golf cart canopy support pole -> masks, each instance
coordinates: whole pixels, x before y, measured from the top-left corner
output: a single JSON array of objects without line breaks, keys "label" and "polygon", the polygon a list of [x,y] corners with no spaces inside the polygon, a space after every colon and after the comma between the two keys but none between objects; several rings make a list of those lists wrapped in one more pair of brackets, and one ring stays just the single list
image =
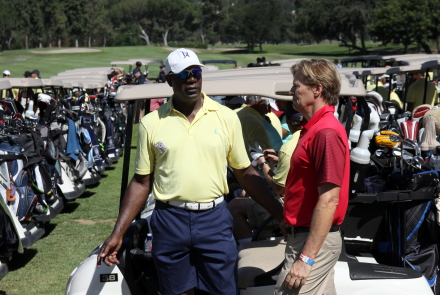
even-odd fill
[{"label": "golf cart canopy support pole", "polygon": [[424,89],[423,104],[426,104],[427,88],[429,76],[429,67],[427,70],[426,68],[425,77]]},{"label": "golf cart canopy support pole", "polygon": [[126,134],[124,146],[124,156],[121,186],[120,199],[120,205],[119,210],[121,210],[122,204],[124,197],[125,192],[128,185],[129,170],[130,162],[130,158],[132,138],[133,121],[134,109],[134,105],[135,101],[133,100],[128,102],[127,125],[126,124],[125,134]]}]

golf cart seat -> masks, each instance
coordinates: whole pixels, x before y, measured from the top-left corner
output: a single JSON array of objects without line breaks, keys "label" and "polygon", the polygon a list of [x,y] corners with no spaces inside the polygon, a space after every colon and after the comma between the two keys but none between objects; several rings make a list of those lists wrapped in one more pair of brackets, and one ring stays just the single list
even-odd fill
[{"label": "golf cart seat", "polygon": [[284,260],[284,255],[286,244],[283,240],[262,240],[260,241],[250,242],[244,245],[244,248],[239,252],[237,268],[238,268],[238,288],[243,289],[256,286],[255,279],[258,276],[264,274],[277,268]]}]

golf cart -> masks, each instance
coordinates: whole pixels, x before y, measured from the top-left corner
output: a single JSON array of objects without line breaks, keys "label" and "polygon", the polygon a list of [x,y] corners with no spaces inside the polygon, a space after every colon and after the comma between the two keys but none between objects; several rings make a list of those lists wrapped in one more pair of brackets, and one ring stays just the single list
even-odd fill
[{"label": "golf cart", "polygon": [[[72,272],[67,284],[66,295],[105,294],[131,295],[140,294],[155,294],[150,280],[155,274],[154,266],[150,257],[142,250],[144,241],[149,230],[148,224],[154,205],[154,200],[151,195],[139,218],[133,222],[123,239],[123,244],[118,254],[118,258],[121,263],[110,267],[104,264],[98,270],[96,266],[98,247]],[[343,250],[335,269],[335,283],[338,294],[423,294],[433,294],[425,278],[419,273],[411,269],[378,264],[374,257],[368,253],[362,253],[358,257],[350,256]],[[285,244],[279,236],[269,240],[258,240],[258,233],[265,227],[264,223],[256,232],[254,239],[239,253],[238,270],[238,285],[241,295],[273,294],[275,280],[284,257]],[[203,91],[210,96],[231,95],[255,95],[282,100],[290,100],[289,91],[292,85],[292,74],[287,70],[283,73],[255,69],[244,71],[240,71],[242,75],[229,76],[232,71],[220,71],[204,74]],[[123,172],[121,186],[121,202],[128,183],[130,156],[134,104],[135,100],[172,96],[172,90],[168,85],[160,84],[149,85],[129,86],[119,88],[115,99],[129,102]],[[365,239],[369,241],[376,231],[382,216],[375,211],[371,216],[364,214],[360,220],[357,215],[359,211],[367,213],[377,201],[375,196],[368,198],[359,194],[347,219],[346,238],[362,240],[360,233],[367,234]],[[342,76],[341,97],[355,96],[360,97],[366,96],[361,80],[351,81]],[[345,124],[350,127],[352,119],[346,119]],[[341,99],[341,103],[348,100]]]},{"label": "golf cart", "polygon": [[[143,73],[146,79],[148,77],[149,71],[149,64],[152,63],[156,63],[163,64],[163,60],[159,59],[158,59],[139,58],[141,59],[130,59],[126,61],[112,61],[110,66],[114,67],[118,65],[128,65],[129,69],[127,73],[131,73],[132,71],[136,66],[136,62],[141,62],[144,67],[144,71]],[[155,79],[151,79],[149,80],[153,80]]]},{"label": "golf cart", "polygon": [[[63,209],[63,204],[62,200],[56,199],[51,205],[51,215],[45,218],[42,217],[40,221],[34,218],[28,222],[20,221],[17,215],[18,209],[18,201],[10,201],[7,196],[12,189],[7,161],[3,157],[15,157],[20,158],[21,163],[23,158],[18,155],[21,150],[10,150],[10,145],[8,145],[8,137],[4,132],[3,122],[0,133],[3,142],[0,142],[0,158],[2,158],[0,165],[0,174],[2,179],[0,189],[0,201],[11,221],[13,229],[16,233],[19,239],[18,251],[23,253],[23,248],[28,248],[43,236],[45,232],[43,222],[51,219]],[[12,119],[17,110],[15,102],[11,97],[13,87],[18,88],[41,88],[42,84],[41,81],[35,79],[15,78],[13,79],[0,79],[0,94],[5,90],[7,94],[6,97],[2,97],[1,104],[1,120]],[[4,265],[5,261],[1,258],[2,254],[0,252],[0,278],[2,273],[4,275],[8,267]],[[22,164],[18,167],[23,167]]]}]

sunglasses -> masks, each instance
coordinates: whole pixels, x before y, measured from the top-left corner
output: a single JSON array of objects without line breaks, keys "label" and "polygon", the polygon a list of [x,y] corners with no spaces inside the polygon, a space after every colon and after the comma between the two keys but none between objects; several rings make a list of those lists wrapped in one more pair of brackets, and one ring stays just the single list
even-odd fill
[{"label": "sunglasses", "polygon": [[172,73],[170,74],[176,75],[177,78],[183,80],[187,80],[190,76],[191,74],[194,78],[198,79],[200,78],[202,73],[202,69],[200,68],[193,68],[195,69],[188,70],[184,70],[179,73]]}]

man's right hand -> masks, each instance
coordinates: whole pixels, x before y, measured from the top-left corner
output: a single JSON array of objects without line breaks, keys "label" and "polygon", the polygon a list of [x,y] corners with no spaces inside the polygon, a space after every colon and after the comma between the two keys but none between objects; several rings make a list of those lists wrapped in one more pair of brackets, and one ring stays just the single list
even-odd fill
[{"label": "man's right hand", "polygon": [[117,254],[122,244],[122,237],[117,237],[112,234],[103,244],[100,249],[99,253],[97,257],[97,267],[100,268],[101,266],[101,259],[103,260],[106,265],[111,266],[114,264],[119,264],[119,262],[117,258]]},{"label": "man's right hand", "polygon": [[266,162],[267,161],[271,163],[277,164],[279,160],[278,154],[277,154],[275,150],[271,149],[267,149],[263,151]]}]

